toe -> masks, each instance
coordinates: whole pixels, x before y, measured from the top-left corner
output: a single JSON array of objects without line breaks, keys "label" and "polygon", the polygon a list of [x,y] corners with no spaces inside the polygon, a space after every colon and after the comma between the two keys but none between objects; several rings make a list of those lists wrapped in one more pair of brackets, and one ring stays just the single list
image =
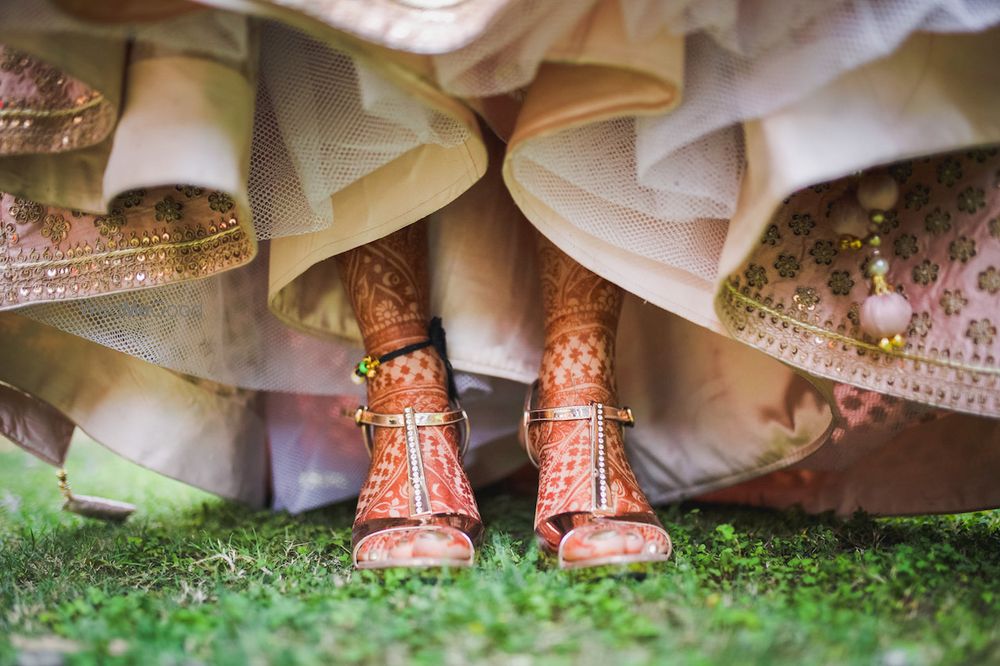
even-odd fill
[{"label": "toe", "polygon": [[616,556],[623,553],[625,548],[625,541],[621,531],[612,526],[594,526],[579,528],[569,535],[562,551],[564,559],[575,561],[587,559]]},{"label": "toe", "polygon": [[468,541],[460,532],[451,528],[426,528],[418,531],[414,539],[413,556],[423,558],[457,560],[468,560],[472,554]]}]

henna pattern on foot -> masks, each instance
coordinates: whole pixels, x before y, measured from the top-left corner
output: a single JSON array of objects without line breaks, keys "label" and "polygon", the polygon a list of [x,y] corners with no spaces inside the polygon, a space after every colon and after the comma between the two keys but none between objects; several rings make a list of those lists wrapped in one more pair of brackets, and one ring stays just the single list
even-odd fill
[{"label": "henna pattern on foot", "polygon": [[[622,289],[588,270],[563,253],[546,239],[539,236],[538,250],[545,318],[545,343],[539,377],[538,405],[546,407],[585,405],[592,401],[610,405],[618,405],[614,363],[616,335],[623,299]],[[548,519],[569,514],[588,513],[592,510],[592,480],[590,476],[591,437],[589,421],[537,422],[529,431],[530,443],[539,462],[539,491],[536,509],[536,528],[551,550],[566,531]],[[564,559],[575,560],[640,552],[651,537],[642,528],[617,526],[606,522],[574,530],[562,549]],[[626,458],[621,428],[612,426],[606,430],[608,482],[610,494],[608,514],[616,516],[650,514],[652,510],[641,490]]]},{"label": "henna pattern on foot", "polygon": [[[427,338],[429,300],[426,225],[422,221],[373,242],[337,256],[338,266],[357,318],[368,353],[377,356]],[[355,542],[375,531],[398,525],[419,525],[421,520],[410,519],[410,486],[407,477],[405,430],[398,428],[375,428],[370,470],[360,493],[354,528]],[[442,412],[449,408],[445,366],[435,349],[425,348],[383,363],[367,384],[369,409],[382,413],[402,413],[406,406],[418,412]],[[462,517],[459,524],[478,524],[480,519],[471,488],[458,455],[459,431],[457,426],[422,427],[419,432],[431,512]],[[392,545],[396,556],[405,556],[413,547],[425,556],[454,556],[458,549],[468,550],[467,540],[457,538],[437,539],[424,534],[400,534]]]}]

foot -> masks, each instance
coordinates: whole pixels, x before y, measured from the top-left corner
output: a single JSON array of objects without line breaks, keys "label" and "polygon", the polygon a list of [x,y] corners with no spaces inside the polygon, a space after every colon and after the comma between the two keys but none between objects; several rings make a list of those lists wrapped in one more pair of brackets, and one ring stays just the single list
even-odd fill
[{"label": "foot", "polygon": [[[536,423],[529,428],[529,442],[539,463],[539,490],[536,508],[536,530],[546,550],[559,553],[559,559],[569,567],[620,561],[660,560],[669,554],[670,543],[641,490],[625,455],[622,427],[615,421],[604,421],[604,438],[606,485],[606,503],[601,502],[602,496],[595,492],[591,464],[592,433],[589,419],[569,421]],[[565,390],[539,395],[536,405],[547,408],[586,405],[595,402],[607,405],[617,405],[616,397],[610,389],[591,386],[571,391]]]},{"label": "foot", "polygon": [[[460,430],[458,424],[435,427],[416,427],[426,489],[427,507],[417,500],[407,460],[406,430],[402,428],[374,427],[371,467],[360,494],[353,532],[356,560],[361,567],[459,565],[472,563],[474,543],[482,529],[477,506],[459,456]],[[450,412],[443,365],[433,349],[425,349],[394,359],[380,367],[376,376],[369,382],[370,410],[381,414],[402,414],[407,407],[419,412]]]}]

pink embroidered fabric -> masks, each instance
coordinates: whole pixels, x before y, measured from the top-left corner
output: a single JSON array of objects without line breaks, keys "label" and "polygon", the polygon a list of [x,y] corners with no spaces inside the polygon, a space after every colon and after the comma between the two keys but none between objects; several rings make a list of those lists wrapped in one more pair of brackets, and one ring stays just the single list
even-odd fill
[{"label": "pink embroidered fabric", "polygon": [[163,285],[213,274],[247,263],[253,256],[251,240],[239,222],[231,196],[191,185],[129,191],[117,198],[108,214],[96,215],[46,205],[9,194],[0,194],[0,288],[3,294],[1,309],[25,304],[94,296]]},{"label": "pink embroidered fabric", "polygon": [[115,126],[116,112],[113,106],[102,94],[64,72],[21,51],[0,45],[0,154],[9,155],[37,152],[63,152],[91,145],[105,139]]},{"label": "pink embroidered fabric", "polygon": [[882,255],[890,260],[888,282],[908,299],[914,312],[906,333],[906,347],[899,352],[884,353],[859,327],[859,305],[870,294],[870,281],[864,273],[871,251],[843,249],[829,222],[830,206],[853,186],[852,179],[819,184],[792,195],[776,213],[746,265],[728,281],[723,292],[722,315],[736,337],[816,375],[842,381],[879,392],[977,414],[996,414],[1000,408],[998,400],[1000,299],[1000,198],[995,195],[1000,184],[1000,151],[986,147],[892,164],[887,169],[900,187],[900,201],[882,228]]}]

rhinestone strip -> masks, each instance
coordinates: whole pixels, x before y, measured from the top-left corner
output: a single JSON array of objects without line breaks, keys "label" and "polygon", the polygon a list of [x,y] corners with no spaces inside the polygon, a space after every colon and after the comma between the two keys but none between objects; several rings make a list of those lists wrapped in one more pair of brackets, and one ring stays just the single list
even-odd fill
[{"label": "rhinestone strip", "polygon": [[595,489],[593,495],[595,509],[600,510],[609,510],[608,500],[609,490],[607,479],[604,404],[600,403],[592,403],[590,407],[591,412],[592,436],[592,466],[595,478]]},{"label": "rhinestone strip", "polygon": [[412,513],[416,515],[430,513],[430,502],[427,490],[420,448],[416,421],[413,408],[407,406],[403,413],[406,442],[408,476],[412,494]]}]

